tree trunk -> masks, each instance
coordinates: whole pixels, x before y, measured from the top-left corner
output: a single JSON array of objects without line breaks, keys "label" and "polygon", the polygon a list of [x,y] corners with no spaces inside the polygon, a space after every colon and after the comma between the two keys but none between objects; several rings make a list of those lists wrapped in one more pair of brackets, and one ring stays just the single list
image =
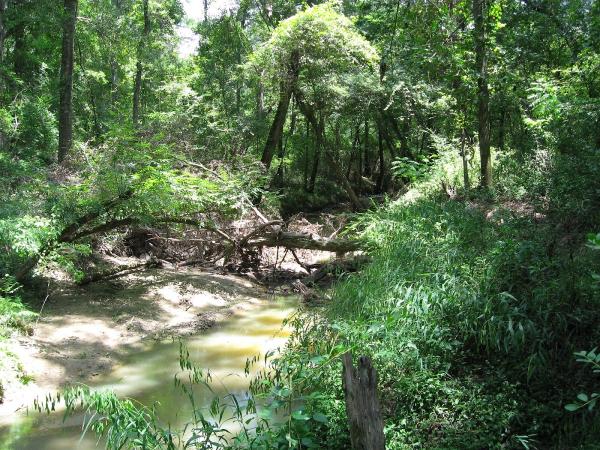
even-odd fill
[{"label": "tree trunk", "polygon": [[380,194],[382,191],[385,174],[385,165],[384,154],[383,137],[382,126],[380,123],[378,131],[378,144],[379,166],[379,171],[376,184],[376,193]]},{"label": "tree trunk", "polygon": [[370,157],[369,152],[369,119],[367,118],[365,119],[364,150],[364,163],[363,167],[364,171],[363,175],[366,177],[370,177],[371,173]]},{"label": "tree trunk", "polygon": [[61,65],[59,91],[60,95],[59,108],[59,134],[58,161],[62,162],[72,147],[73,136],[73,111],[72,104],[73,82],[74,50],[74,42],[78,4],[78,0],[64,0],[64,10]]},{"label": "tree trunk", "polygon": [[303,182],[304,190],[308,192],[308,183],[309,161],[309,154],[308,149],[309,151],[310,129],[310,124],[308,120],[306,120],[305,144],[304,147],[304,173]]},{"label": "tree trunk", "polygon": [[487,13],[486,0],[473,0],[472,7],[472,11],[474,19],[474,36],[475,48],[478,91],[477,95],[478,103],[478,113],[477,117],[478,123],[479,146],[481,165],[481,176],[480,183],[482,187],[488,188],[492,186],[492,169],[490,145],[489,91],[488,84],[485,18]]},{"label": "tree trunk", "polygon": [[142,60],[145,55],[144,55],[148,37],[150,32],[150,21],[148,0],[143,0],[144,28],[142,37],[139,42],[138,47],[136,67],[136,72],[134,86],[133,100],[132,117],[134,127],[138,129],[140,118],[140,109],[142,92],[143,74],[143,65]]},{"label": "tree trunk", "polygon": [[[7,0],[0,0],[0,65],[2,65],[4,61],[4,47],[6,35],[6,29],[4,23],[4,17],[7,7]],[[0,83],[4,80],[0,79]],[[0,87],[4,87],[1,84]]]},{"label": "tree trunk", "polygon": [[282,187],[284,183],[284,159],[288,145],[289,139],[293,135],[295,131],[296,121],[296,112],[294,107],[292,104],[292,109],[291,118],[288,135],[287,135],[284,140],[283,136],[280,141],[278,154],[279,164],[276,176],[275,175],[276,185]]},{"label": "tree trunk", "polygon": [[324,121],[322,116],[316,128],[313,124],[313,129],[315,136],[315,141],[313,161],[308,188],[308,193],[313,193],[315,189],[316,179],[317,178],[321,152],[323,146],[322,133],[320,133],[318,129],[324,129]]},{"label": "tree trunk", "polygon": [[464,188],[466,192],[470,189],[470,185],[468,169],[468,162],[466,152],[466,130],[463,128],[461,138],[461,153],[463,168]]},{"label": "tree trunk", "polygon": [[261,159],[261,161],[267,170],[269,169],[273,158],[274,152],[281,139],[291,97],[291,91],[282,83],[280,95],[280,98],[274,120],[270,129]]},{"label": "tree trunk", "polygon": [[377,374],[371,363],[370,358],[364,356],[359,358],[359,364],[357,368],[353,366],[351,353],[347,353],[342,356],[343,368],[342,379],[346,402],[346,408],[348,419],[352,450],[385,450],[384,425],[377,393]]},{"label": "tree trunk", "polygon": [[357,160],[358,166],[357,170],[358,188],[358,192],[360,195],[363,191],[363,165],[362,150],[360,139],[360,125],[358,125],[356,130],[358,142],[357,151]]},{"label": "tree trunk", "polygon": [[280,87],[280,96],[276,113],[267,138],[261,159],[262,163],[267,170],[269,169],[277,146],[281,138],[293,90],[297,81],[299,70],[299,52],[293,51],[290,58],[290,62],[286,79],[281,82]]}]

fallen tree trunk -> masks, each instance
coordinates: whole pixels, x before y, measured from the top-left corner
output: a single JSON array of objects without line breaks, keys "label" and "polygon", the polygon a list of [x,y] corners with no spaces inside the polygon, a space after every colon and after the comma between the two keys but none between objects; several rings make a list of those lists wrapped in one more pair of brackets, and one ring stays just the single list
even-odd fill
[{"label": "fallen tree trunk", "polygon": [[245,246],[252,247],[265,246],[290,248],[294,249],[298,248],[312,250],[316,250],[345,253],[362,249],[360,241],[345,239],[329,239],[307,233],[279,231],[280,232],[266,232],[247,241]]}]

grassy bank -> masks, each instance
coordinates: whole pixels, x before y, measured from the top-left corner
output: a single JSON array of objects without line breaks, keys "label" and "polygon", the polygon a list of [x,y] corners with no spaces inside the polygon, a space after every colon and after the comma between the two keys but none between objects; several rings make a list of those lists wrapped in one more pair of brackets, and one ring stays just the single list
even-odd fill
[{"label": "grassy bank", "polygon": [[592,273],[600,270],[600,256],[586,245],[588,232],[597,232],[599,215],[600,161],[596,154],[574,156],[542,154],[498,162],[500,177],[494,195],[461,192],[452,200],[440,189],[442,178],[457,184],[455,161],[441,161],[428,179],[419,183],[406,197],[362,217],[356,227],[372,249],[373,263],[359,274],[348,277],[335,288],[332,301],[309,322],[299,320],[293,346],[277,365],[304,395],[303,385],[313,387],[306,409],[319,410],[329,417],[329,425],[314,427],[309,433],[321,448],[347,448],[348,442],[339,363],[332,356],[346,347],[357,355],[371,355],[380,377],[380,393],[384,411],[389,448],[594,448],[600,435],[595,410],[566,411],[564,407],[581,391],[593,391],[592,372],[574,359],[573,352],[595,347],[599,343],[600,297]]}]

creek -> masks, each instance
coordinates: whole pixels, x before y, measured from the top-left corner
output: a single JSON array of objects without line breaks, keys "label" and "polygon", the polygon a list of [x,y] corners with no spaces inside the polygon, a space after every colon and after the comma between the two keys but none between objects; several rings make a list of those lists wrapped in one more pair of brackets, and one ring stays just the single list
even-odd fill
[{"label": "creek", "polygon": [[[284,320],[296,310],[298,299],[293,297],[275,297],[266,295],[262,300],[197,335],[182,339],[190,352],[190,358],[195,365],[204,369],[209,369],[212,376],[211,387],[213,394],[206,390],[198,390],[195,399],[197,406],[208,406],[214,397],[233,393],[242,404],[247,398],[247,390],[250,379],[244,372],[248,358],[282,347],[289,335],[289,330],[283,326]],[[159,341],[151,341],[127,355],[106,374],[98,377],[88,384],[95,389],[111,389],[121,397],[132,398],[147,406],[157,403],[158,415],[163,423],[169,423],[175,430],[190,421],[192,408],[189,402],[174,384],[174,375],[182,372],[179,366],[179,342],[174,339]],[[56,450],[75,449],[84,450],[102,448],[103,444],[91,430],[82,437],[82,414],[65,419],[61,411],[49,414],[30,413],[16,414],[10,425],[0,429],[0,450]],[[259,362],[252,370],[258,370],[262,367]]]}]

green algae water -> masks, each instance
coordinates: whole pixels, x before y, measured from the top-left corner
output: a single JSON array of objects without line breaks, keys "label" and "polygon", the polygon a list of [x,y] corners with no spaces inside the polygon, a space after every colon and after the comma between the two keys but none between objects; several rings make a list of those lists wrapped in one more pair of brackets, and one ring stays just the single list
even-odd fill
[{"label": "green algae water", "polygon": [[[243,404],[248,398],[247,390],[250,378],[245,375],[246,359],[283,347],[290,332],[282,324],[296,309],[298,299],[289,297],[265,300],[233,315],[228,319],[197,336],[182,339],[190,352],[190,358],[197,367],[210,370],[212,377],[210,386],[213,392],[200,389],[195,398],[196,407],[208,406],[214,397],[232,394]],[[179,366],[179,342],[153,342],[141,350],[129,355],[107,375],[95,380],[92,385],[95,389],[112,390],[121,397],[128,397],[148,406],[155,404],[161,421],[175,429],[189,422],[192,412],[192,407],[188,400],[174,384],[174,375],[182,372]],[[85,450],[103,448],[104,444],[91,430],[82,437],[83,416],[79,415],[64,419],[64,414],[59,411],[49,415],[33,413],[17,415],[10,426],[0,429],[0,450]],[[261,365],[255,365],[254,370],[260,369]]]}]

